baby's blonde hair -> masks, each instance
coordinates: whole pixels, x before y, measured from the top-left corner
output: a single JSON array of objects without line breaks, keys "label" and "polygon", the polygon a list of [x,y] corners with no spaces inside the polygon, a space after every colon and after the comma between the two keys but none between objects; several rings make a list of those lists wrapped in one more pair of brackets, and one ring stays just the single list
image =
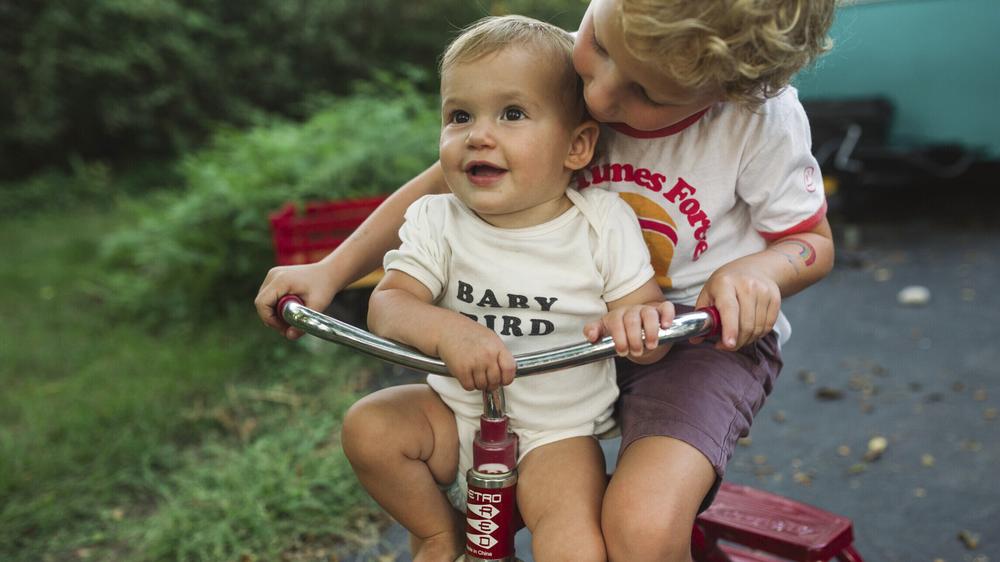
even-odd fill
[{"label": "baby's blonde hair", "polygon": [[789,82],[794,74],[832,46],[826,34],[832,22],[836,0],[621,0],[619,10],[626,48],[640,60],[652,61],[665,73],[684,87],[699,89],[721,89],[725,99],[754,106],[780,92]]},{"label": "baby's blonde hair", "polygon": [[584,105],[582,95],[582,83],[574,69],[572,60],[573,40],[569,33],[553,25],[523,16],[509,15],[485,17],[466,27],[461,33],[446,49],[440,59],[439,72],[442,77],[453,65],[472,62],[512,47],[528,47],[540,58],[550,62],[554,71],[552,79],[558,81],[560,91],[564,93],[565,105],[571,118],[579,122],[584,116]]}]

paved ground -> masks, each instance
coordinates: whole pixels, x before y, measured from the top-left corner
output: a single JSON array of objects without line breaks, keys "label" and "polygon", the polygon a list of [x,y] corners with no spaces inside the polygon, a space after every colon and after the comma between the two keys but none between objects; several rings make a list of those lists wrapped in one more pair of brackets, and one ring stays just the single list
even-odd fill
[{"label": "paved ground", "polygon": [[[995,466],[1000,465],[1000,354],[996,341],[1000,331],[1000,231],[995,225],[961,226],[916,219],[881,226],[837,227],[842,238],[837,268],[824,282],[784,303],[795,332],[785,350],[786,366],[772,396],[754,426],[750,441],[737,449],[727,479],[778,493],[853,518],[857,547],[869,562],[965,561],[1000,562],[1000,485]],[[380,544],[352,556],[351,560],[408,560],[400,527],[389,529]],[[924,306],[903,306],[897,302],[898,291],[913,284],[928,288],[931,300]],[[878,459],[865,458],[872,438],[884,438],[885,448]],[[530,562],[529,536],[519,535],[518,555]]]}]

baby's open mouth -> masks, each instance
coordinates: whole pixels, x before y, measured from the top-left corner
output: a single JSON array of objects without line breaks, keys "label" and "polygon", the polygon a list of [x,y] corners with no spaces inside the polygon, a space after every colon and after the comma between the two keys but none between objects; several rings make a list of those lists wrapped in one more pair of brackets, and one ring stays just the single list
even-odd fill
[{"label": "baby's open mouth", "polygon": [[501,175],[507,171],[504,169],[487,164],[473,164],[466,169],[466,173],[474,177],[493,177]]}]

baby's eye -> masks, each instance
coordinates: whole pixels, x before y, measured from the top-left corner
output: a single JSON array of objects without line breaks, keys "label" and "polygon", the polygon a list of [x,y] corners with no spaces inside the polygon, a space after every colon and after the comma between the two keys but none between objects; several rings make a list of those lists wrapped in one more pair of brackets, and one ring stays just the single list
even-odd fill
[{"label": "baby's eye", "polygon": [[515,107],[511,107],[504,110],[504,116],[503,116],[505,120],[515,121],[523,119],[525,116],[524,111],[520,109]]},{"label": "baby's eye", "polygon": [[462,110],[455,110],[450,113],[448,121],[449,123],[462,124],[469,122],[471,120],[471,116],[466,112]]}]

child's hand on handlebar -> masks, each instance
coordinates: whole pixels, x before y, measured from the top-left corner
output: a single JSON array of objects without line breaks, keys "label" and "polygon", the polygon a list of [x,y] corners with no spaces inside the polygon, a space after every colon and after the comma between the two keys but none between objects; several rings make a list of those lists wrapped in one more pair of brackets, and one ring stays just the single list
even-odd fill
[{"label": "child's hand on handlebar", "polygon": [[438,355],[465,390],[491,390],[508,385],[513,381],[516,369],[516,363],[513,356],[496,333],[485,327],[462,317],[459,321],[451,322],[442,329],[440,342],[437,347]]},{"label": "child's hand on handlebar", "polygon": [[675,313],[673,303],[663,302],[629,305],[610,310],[601,320],[589,323],[584,328],[584,335],[592,344],[604,337],[611,336],[615,345],[615,350],[618,355],[645,363],[654,354],[657,359],[668,351],[669,346],[658,349],[658,333],[661,328],[669,327],[674,318]]},{"label": "child's hand on handlebar", "polygon": [[[773,328],[777,320],[781,303],[781,294],[777,283],[753,268],[738,262],[731,262],[714,273],[703,288],[696,303],[696,307],[716,306],[721,322],[721,333],[717,348],[723,350],[734,351],[768,334]],[[693,338],[696,343],[704,338]]]},{"label": "child's hand on handlebar", "polygon": [[280,298],[290,294],[299,296],[307,307],[320,311],[325,310],[338,290],[329,280],[329,276],[318,263],[302,265],[276,267],[269,270],[254,301],[255,307],[259,317],[265,325],[277,331],[291,341],[303,335],[301,331],[287,325],[281,318],[275,308]]}]

